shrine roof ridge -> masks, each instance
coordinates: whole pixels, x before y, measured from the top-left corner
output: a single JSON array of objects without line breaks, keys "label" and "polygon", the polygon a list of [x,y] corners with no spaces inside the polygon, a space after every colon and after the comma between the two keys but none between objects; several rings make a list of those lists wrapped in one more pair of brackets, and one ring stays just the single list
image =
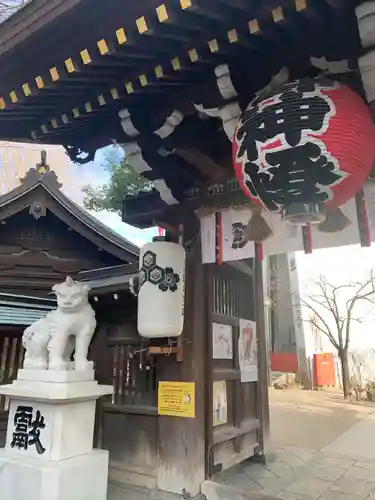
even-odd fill
[{"label": "shrine roof ridge", "polygon": [[23,184],[6,193],[0,197],[0,208],[7,206],[20,199],[35,190],[41,188],[49,194],[57,203],[60,206],[68,212],[78,221],[92,231],[96,233],[113,245],[127,253],[127,257],[128,262],[137,262],[139,251],[138,247],[125,238],[119,235],[86,211],[72,200],[67,197],[60,189],[60,185],[55,180],[51,183],[48,176],[35,176],[34,180]]}]

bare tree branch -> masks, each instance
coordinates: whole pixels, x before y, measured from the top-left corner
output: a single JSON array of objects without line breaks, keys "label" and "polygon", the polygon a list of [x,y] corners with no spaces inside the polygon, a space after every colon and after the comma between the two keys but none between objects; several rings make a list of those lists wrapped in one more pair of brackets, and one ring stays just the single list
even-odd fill
[{"label": "bare tree branch", "polygon": [[299,299],[303,306],[307,308],[314,313],[315,316],[321,321],[325,328],[326,329],[322,329],[319,324],[319,326],[312,320],[306,320],[312,324],[328,337],[330,341],[334,346],[337,350],[340,347],[336,341],[327,322],[317,308],[311,304],[307,301],[300,297]]},{"label": "bare tree branch", "polygon": [[337,352],[341,363],[343,388],[344,397],[348,398],[350,391],[349,346],[352,326],[354,322],[359,323],[363,320],[366,314],[356,314],[356,305],[361,302],[375,305],[375,279],[372,270],[369,278],[364,281],[354,281],[339,285],[334,285],[328,282],[327,278],[321,275],[312,288],[304,297],[297,296],[300,305],[314,315],[311,317],[303,320],[311,325],[316,333],[324,334],[328,339]]},{"label": "bare tree branch", "polygon": [[[300,298],[300,301],[303,306],[314,313],[315,317],[306,321],[311,323],[317,330],[326,335],[331,343],[339,352],[342,350],[348,351],[352,323],[355,322],[361,323],[362,319],[353,315],[356,304],[361,301],[365,301],[375,305],[375,283],[373,273],[371,270],[370,278],[363,282],[352,282],[337,286],[329,283],[325,276],[320,276],[318,281],[313,284],[318,288],[318,294],[312,293],[308,295],[305,299]],[[350,293],[351,297],[343,303],[339,292],[345,292],[346,296]],[[330,319],[336,327],[333,330],[329,325]],[[319,318],[320,326],[315,318]]]}]

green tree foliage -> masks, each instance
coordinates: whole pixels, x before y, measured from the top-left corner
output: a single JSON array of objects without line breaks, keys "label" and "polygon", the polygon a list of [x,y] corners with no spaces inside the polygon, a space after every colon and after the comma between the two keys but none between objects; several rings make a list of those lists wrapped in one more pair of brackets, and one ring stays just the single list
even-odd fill
[{"label": "green tree foliage", "polygon": [[88,185],[83,188],[84,196],[84,207],[89,210],[96,211],[100,211],[105,210],[115,212],[121,212],[122,203],[125,197],[135,195],[142,191],[148,191],[152,189],[152,183],[138,174],[130,165],[126,164],[124,160],[120,161],[116,161],[109,159],[104,168],[109,174],[109,179],[108,183],[95,187]]}]

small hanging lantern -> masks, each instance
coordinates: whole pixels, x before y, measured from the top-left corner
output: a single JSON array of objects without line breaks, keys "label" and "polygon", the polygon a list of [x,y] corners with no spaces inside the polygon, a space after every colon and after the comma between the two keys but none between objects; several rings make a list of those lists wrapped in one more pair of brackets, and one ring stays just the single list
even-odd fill
[{"label": "small hanging lantern", "polygon": [[[307,78],[285,84],[277,91],[271,89],[269,94],[255,99],[243,114],[233,139],[233,160],[237,178],[245,194],[262,209],[281,213],[284,220],[294,224],[304,225],[309,223],[318,224],[326,220],[327,210],[332,215],[338,212],[333,210],[355,196],[365,182],[372,168],[375,154],[375,140],[374,127],[370,113],[362,98],[345,85],[328,80]],[[343,225],[341,220],[337,227]]]},{"label": "small hanging lantern", "polygon": [[184,294],[185,272],[185,250],[183,246],[176,243],[156,240],[143,246],[140,253],[138,304],[138,331],[141,336],[149,338],[177,337],[182,333],[184,316]]}]

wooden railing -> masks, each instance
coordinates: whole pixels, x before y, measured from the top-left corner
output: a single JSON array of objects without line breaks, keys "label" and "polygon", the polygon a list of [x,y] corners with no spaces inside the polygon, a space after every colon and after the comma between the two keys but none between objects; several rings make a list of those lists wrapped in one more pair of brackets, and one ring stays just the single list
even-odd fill
[{"label": "wooden railing", "polygon": [[[22,365],[24,356],[24,348],[22,344],[22,337],[20,333],[8,333],[2,334],[0,331],[0,385],[11,383],[16,378],[18,370]],[[7,401],[5,396],[0,395],[0,413],[7,411]]]},{"label": "wooden railing", "polygon": [[[18,370],[22,365],[24,356],[24,349],[22,343],[22,336],[20,332],[0,332],[0,385],[9,384],[16,378]],[[5,446],[5,442],[8,414],[8,399],[4,396],[0,394],[0,447]]]}]

